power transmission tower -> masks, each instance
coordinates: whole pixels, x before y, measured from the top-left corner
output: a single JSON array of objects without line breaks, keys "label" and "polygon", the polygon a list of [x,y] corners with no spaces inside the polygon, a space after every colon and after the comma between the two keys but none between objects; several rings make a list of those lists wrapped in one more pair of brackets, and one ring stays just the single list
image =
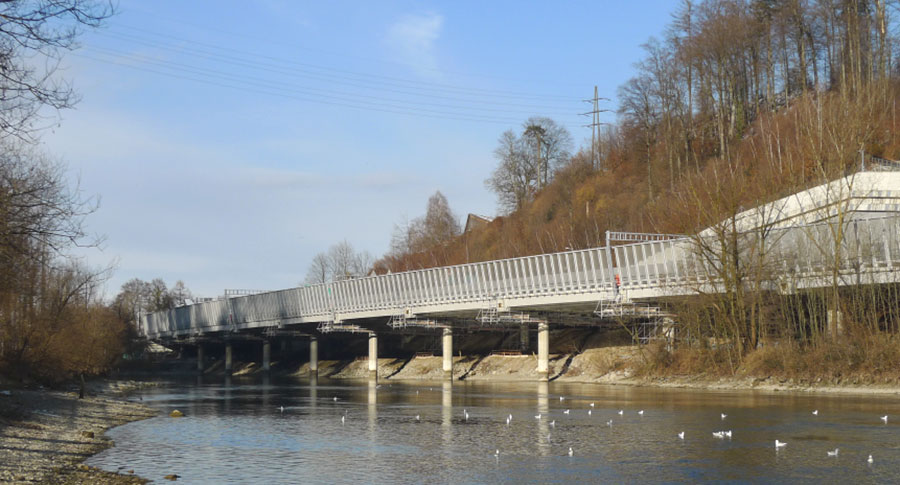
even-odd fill
[{"label": "power transmission tower", "polygon": [[607,123],[600,123],[600,112],[609,112],[610,110],[599,108],[599,100],[609,101],[609,98],[603,98],[598,96],[598,89],[595,84],[593,98],[584,100],[586,102],[592,103],[592,110],[586,113],[581,113],[582,116],[592,115],[592,119],[591,123],[583,126],[592,128],[591,159],[591,164],[594,169],[599,169],[599,154],[597,149],[597,145],[600,135],[599,127]]}]

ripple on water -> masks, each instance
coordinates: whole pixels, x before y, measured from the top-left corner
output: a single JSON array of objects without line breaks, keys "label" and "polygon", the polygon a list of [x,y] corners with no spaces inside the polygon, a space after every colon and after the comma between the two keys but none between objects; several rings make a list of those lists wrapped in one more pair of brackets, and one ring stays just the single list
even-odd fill
[{"label": "ripple on water", "polygon": [[[479,483],[502,481],[541,482],[662,482],[729,481],[830,482],[861,478],[876,482],[900,482],[900,452],[893,427],[876,420],[879,415],[900,413],[900,406],[888,399],[682,390],[626,389],[593,385],[516,383],[395,384],[378,388],[358,383],[330,383],[326,385],[245,383],[230,385],[173,385],[144,394],[144,402],[165,410],[184,409],[186,416],[177,420],[159,417],[118,427],[108,432],[117,445],[88,460],[89,464],[113,471],[123,467],[152,480],[176,472],[184,483],[414,483],[422,482]],[[733,439],[714,439],[711,432],[732,428]],[[773,445],[775,438],[791,443],[777,453]],[[826,449],[841,448],[840,457],[826,458]],[[875,455],[875,465],[866,464],[867,454]],[[811,416],[809,409],[820,409],[820,416]],[[591,416],[587,414],[590,401],[595,403]],[[721,420],[720,412],[728,413],[727,423]],[[686,435],[683,441],[676,436],[682,429]],[[566,456],[570,446],[575,456]]]}]

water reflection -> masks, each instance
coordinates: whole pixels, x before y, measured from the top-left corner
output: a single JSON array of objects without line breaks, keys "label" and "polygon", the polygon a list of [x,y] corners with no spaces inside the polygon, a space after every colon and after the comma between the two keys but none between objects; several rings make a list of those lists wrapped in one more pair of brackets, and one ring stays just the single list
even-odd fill
[{"label": "water reflection", "polygon": [[449,380],[442,383],[441,394],[441,423],[443,442],[445,446],[450,444],[452,442],[452,438],[453,392],[453,388],[452,384]]},{"label": "water reflection", "polygon": [[539,453],[543,456],[549,455],[550,451],[550,445],[552,438],[548,441],[548,436],[550,436],[550,423],[553,419],[550,414],[549,395],[549,382],[537,382],[537,410],[539,415],[541,415],[541,419],[537,420],[537,448]]},{"label": "water reflection", "polygon": [[[900,414],[900,406],[895,399],[798,395],[745,392],[710,392],[629,388],[553,383],[398,383],[311,381],[303,383],[235,378],[214,381],[198,379],[145,392],[144,402],[166,411],[176,408],[188,411],[183,419],[160,417],[119,427],[109,432],[117,445],[88,461],[111,471],[123,465],[156,482],[169,473],[182,475],[181,483],[411,483],[574,482],[694,482],[717,481],[786,482],[837,482],[849,479],[883,483],[900,481],[900,448],[895,444],[899,423],[882,423],[878,416]],[[734,430],[731,440],[713,438],[712,431]],[[774,439],[790,443],[776,453]],[[838,457],[826,457],[826,450],[841,449]],[[874,464],[866,464],[867,455],[874,454]],[[678,431],[685,431],[685,440],[677,439]],[[570,445],[576,456],[565,456]]]}]

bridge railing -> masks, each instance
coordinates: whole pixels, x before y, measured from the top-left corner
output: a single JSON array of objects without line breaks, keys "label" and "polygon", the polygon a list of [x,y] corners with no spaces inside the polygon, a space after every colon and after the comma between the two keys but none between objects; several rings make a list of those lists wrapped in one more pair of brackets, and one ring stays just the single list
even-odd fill
[{"label": "bridge railing", "polygon": [[[360,278],[212,301],[144,315],[141,322],[144,332],[151,337],[197,333],[274,325],[286,321],[322,321],[371,316],[393,316],[404,312],[433,311],[442,306],[477,310],[490,302],[502,299],[515,306],[516,300],[579,293],[594,294],[585,298],[600,298],[600,293],[614,290],[614,275],[618,272],[623,290],[651,289],[663,296],[668,288],[688,289],[717,283],[716,257],[698,257],[697,240],[683,238],[636,243],[604,248],[597,248],[435,268]],[[900,267],[900,217],[851,221],[839,227],[828,223],[778,229],[766,233],[765,259],[775,277],[806,281],[802,285],[828,284],[821,281],[836,264],[845,284],[853,284],[848,275],[875,272]],[[746,234],[742,252],[762,251],[752,234]]]},{"label": "bridge railing", "polygon": [[613,273],[606,247],[435,268],[360,278],[229,298],[142,316],[142,328],[150,337],[249,327],[287,320],[301,319],[322,321],[338,318],[353,318],[354,314],[398,314],[428,307],[455,304],[467,304],[475,309],[489,301],[577,293],[599,292],[612,289]]}]

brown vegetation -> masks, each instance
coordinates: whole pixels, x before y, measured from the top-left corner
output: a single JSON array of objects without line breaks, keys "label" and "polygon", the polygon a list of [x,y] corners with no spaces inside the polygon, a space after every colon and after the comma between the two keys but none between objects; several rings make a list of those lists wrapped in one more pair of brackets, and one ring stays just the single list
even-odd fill
[{"label": "brown vegetation", "polygon": [[[889,0],[709,0],[696,2],[684,0],[663,38],[646,43],[647,57],[638,64],[638,74],[619,90],[619,123],[605,131],[594,147],[586,147],[555,171],[549,184],[539,184],[526,200],[497,192],[503,205],[517,210],[441,245],[438,258],[434,248],[393,255],[385,261],[385,269],[400,270],[511,257],[601,245],[606,229],[691,234],[707,229],[704,237],[694,237],[698,256],[723,289],[678,303],[679,324],[690,341],[672,354],[662,349],[650,367],[658,372],[784,372],[788,374],[867,372],[888,377],[894,371],[879,362],[897,362],[897,287],[860,285],[841,289],[837,282],[840,255],[827,264],[836,277],[826,288],[784,295],[771,292],[776,274],[769,227],[750,234],[741,233],[735,219],[738,213],[802,189],[832,180],[858,169],[861,153],[895,159],[900,155],[897,121],[900,84],[891,47],[896,41]],[[843,245],[847,214],[841,212],[829,227],[834,248]],[[828,326],[829,315],[842,321],[844,338],[838,339],[838,325]],[[498,152],[511,145],[515,137],[506,133]],[[823,257],[834,253],[833,248],[820,247]],[[600,153],[599,163],[592,163],[590,152]]]},{"label": "brown vegetation", "polygon": [[77,186],[70,186],[66,169],[36,149],[37,136],[47,107],[57,110],[72,107],[78,98],[69,84],[55,72],[63,53],[73,47],[81,27],[97,27],[112,14],[112,5],[103,2],[64,0],[51,2],[4,2],[0,9],[4,24],[0,36],[0,89],[4,94],[0,103],[0,375],[18,379],[33,378],[55,382],[80,374],[102,372],[122,356],[128,328],[118,314],[101,302],[98,288],[109,270],[86,268],[68,253],[73,246],[95,246],[100,242],[86,233],[83,219],[97,208],[97,200],[83,198]]}]

